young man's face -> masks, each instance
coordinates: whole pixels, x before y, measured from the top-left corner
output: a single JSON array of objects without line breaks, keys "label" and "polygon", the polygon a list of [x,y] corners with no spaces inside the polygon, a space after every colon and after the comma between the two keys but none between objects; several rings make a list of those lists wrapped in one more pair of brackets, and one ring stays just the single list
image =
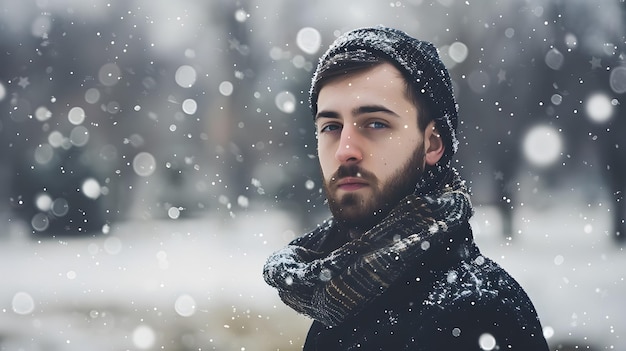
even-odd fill
[{"label": "young man's face", "polygon": [[405,196],[412,192],[424,166],[425,139],[417,124],[417,109],[405,93],[405,82],[400,72],[392,64],[384,63],[367,70],[336,78],[325,84],[320,90],[317,103],[316,128],[318,135],[318,151],[325,189],[331,211],[335,218],[354,228],[368,229],[375,224],[396,204]]}]

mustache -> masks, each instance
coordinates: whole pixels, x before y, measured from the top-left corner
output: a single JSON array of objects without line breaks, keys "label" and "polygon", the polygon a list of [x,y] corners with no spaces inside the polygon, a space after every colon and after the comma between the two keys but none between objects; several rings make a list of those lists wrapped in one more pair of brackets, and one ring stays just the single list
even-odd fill
[{"label": "mustache", "polygon": [[331,177],[329,182],[334,183],[343,178],[350,177],[358,177],[370,182],[376,182],[376,178],[374,174],[361,168],[358,164],[352,164],[348,165],[341,165]]}]

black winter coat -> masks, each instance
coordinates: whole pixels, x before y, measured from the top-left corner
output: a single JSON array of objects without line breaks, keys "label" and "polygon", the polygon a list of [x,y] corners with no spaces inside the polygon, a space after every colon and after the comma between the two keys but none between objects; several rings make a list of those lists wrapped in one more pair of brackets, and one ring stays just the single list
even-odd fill
[{"label": "black winter coat", "polygon": [[431,246],[424,258],[362,311],[335,327],[327,327],[315,320],[311,326],[304,347],[304,351],[323,350],[408,350],[431,351],[478,350],[547,351],[548,347],[534,306],[520,285],[501,267],[481,254],[473,239],[469,224],[461,233],[454,233],[454,238],[462,238],[442,247]]}]

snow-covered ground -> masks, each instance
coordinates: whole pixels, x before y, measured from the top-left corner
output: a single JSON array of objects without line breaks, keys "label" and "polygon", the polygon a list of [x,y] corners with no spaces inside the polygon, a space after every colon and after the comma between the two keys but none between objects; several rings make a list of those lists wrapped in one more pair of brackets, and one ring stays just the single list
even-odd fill
[{"label": "snow-covered ground", "polygon": [[0,255],[3,263],[0,267],[3,287],[0,291],[0,350],[277,350],[297,349],[302,343],[309,321],[290,312],[280,301],[273,290],[264,284],[261,275],[263,263],[271,252],[293,236],[294,223],[285,213],[268,213],[242,214],[233,220],[206,218],[190,220],[131,222],[116,224],[108,234],[92,238],[69,238],[35,241],[15,237],[20,230],[12,229],[14,238],[0,243]]},{"label": "snow-covered ground", "polygon": [[[117,223],[107,235],[84,238],[65,238],[35,241],[19,235],[24,229],[7,225],[0,247],[2,288],[0,292],[0,350],[300,350],[310,322],[282,305],[274,291],[264,284],[261,275],[262,266],[268,254],[282,246],[302,229],[289,215],[275,211],[248,211],[240,212],[235,219],[209,218]],[[587,343],[601,350],[626,350],[625,281],[626,254],[608,236],[609,212],[601,206],[569,205],[562,207],[522,207],[516,213],[516,226],[520,232],[513,241],[501,237],[497,213],[490,207],[478,205],[473,222],[476,238],[484,254],[496,260],[519,280],[535,303],[550,342],[572,341],[584,349]]]}]

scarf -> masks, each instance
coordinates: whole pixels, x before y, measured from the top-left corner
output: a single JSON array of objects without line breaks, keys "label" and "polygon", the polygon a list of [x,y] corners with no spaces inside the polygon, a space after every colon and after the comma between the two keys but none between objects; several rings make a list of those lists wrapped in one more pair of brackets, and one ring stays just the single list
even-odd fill
[{"label": "scarf", "polygon": [[380,295],[428,251],[429,247],[445,241],[448,235],[468,222],[473,213],[468,190],[464,182],[453,168],[448,168],[445,172],[440,173],[435,186],[421,187],[398,203],[379,223],[359,237],[351,239],[341,246],[329,252],[323,252],[320,248],[329,236],[342,234],[332,217],[311,232],[294,240],[284,248],[272,254],[264,266],[263,275],[266,282],[277,290],[283,302],[295,310],[328,326],[335,326],[361,310],[372,300]]}]

